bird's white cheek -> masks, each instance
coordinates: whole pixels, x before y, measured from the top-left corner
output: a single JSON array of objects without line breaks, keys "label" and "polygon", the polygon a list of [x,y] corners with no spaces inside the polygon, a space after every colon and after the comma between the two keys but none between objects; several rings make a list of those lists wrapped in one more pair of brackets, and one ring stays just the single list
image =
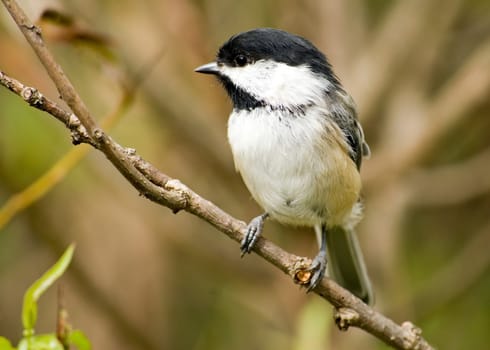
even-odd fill
[{"label": "bird's white cheek", "polygon": [[231,81],[238,87],[261,101],[273,106],[283,106],[285,107],[309,104],[313,102],[321,104],[323,100],[323,95],[324,91],[329,89],[330,83],[325,79],[315,74],[306,66],[290,66],[286,64],[264,60],[242,67],[222,67],[222,74],[228,76]]}]

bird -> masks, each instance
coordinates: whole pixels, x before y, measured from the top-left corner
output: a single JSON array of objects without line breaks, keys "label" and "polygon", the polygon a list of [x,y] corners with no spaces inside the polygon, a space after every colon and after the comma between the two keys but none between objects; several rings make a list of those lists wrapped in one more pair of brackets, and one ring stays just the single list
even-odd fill
[{"label": "bird", "polygon": [[250,221],[240,247],[242,255],[250,253],[263,230],[265,221],[269,218],[285,225],[314,228],[320,249],[308,269],[311,273],[305,285],[308,292],[315,289],[328,271],[328,276],[369,305],[373,302],[373,290],[354,228],[362,216],[361,182],[360,171],[362,160],[370,154],[352,97],[345,91],[324,54],[308,40],[298,35],[274,28],[258,28],[232,35],[218,50],[215,61],[198,67],[195,72],[216,76],[231,100],[233,107],[228,120],[227,134],[235,166],[252,196],[265,212]]}]

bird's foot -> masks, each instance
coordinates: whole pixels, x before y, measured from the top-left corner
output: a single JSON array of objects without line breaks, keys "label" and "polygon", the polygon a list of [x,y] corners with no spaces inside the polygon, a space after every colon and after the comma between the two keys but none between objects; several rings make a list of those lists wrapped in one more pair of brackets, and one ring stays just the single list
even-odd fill
[{"label": "bird's foot", "polygon": [[241,256],[247,253],[250,253],[258,238],[261,234],[263,229],[265,219],[269,216],[265,213],[252,219],[250,223],[249,223],[247,227],[247,231],[245,237],[242,239],[240,248],[241,250]]},{"label": "bird's foot", "polygon": [[311,276],[309,280],[305,285],[307,293],[315,289],[320,282],[323,278],[325,274],[327,265],[327,256],[326,252],[322,250],[317,255],[312,262],[310,267],[307,271],[311,272]]}]

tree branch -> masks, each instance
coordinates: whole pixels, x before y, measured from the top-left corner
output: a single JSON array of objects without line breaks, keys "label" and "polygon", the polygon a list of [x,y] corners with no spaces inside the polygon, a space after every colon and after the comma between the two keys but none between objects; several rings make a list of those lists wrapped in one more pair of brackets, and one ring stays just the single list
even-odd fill
[{"label": "tree branch", "polygon": [[[132,149],[122,147],[104,134],[100,132],[96,132],[97,141],[87,140],[85,142],[96,145],[102,142],[106,145],[102,151],[109,149],[108,158],[123,174],[144,196],[153,201],[168,207],[175,212],[183,210],[195,215],[206,221],[235,241],[241,242],[247,224],[234,218],[216,206],[211,202],[201,197],[179,181],[162,173],[135,153]],[[340,329],[347,330],[349,326],[359,327],[374,335],[388,344],[400,349],[433,349],[420,335],[420,331],[409,322],[399,325],[374,310],[329,278],[324,278],[322,282],[314,291],[336,307],[335,320]],[[299,275],[307,270],[310,264],[310,259],[290,254],[266,239],[260,237],[253,249],[257,254],[284,272],[297,280]],[[43,96],[34,88],[26,86],[0,71],[0,84],[4,86],[21,97],[32,106],[53,115],[71,116],[68,112],[61,113],[61,107],[52,108],[55,103]],[[30,103],[30,99],[25,97],[21,91],[31,90],[38,98],[36,103]],[[63,122],[68,126],[67,120],[74,118],[61,118],[55,117]]]},{"label": "tree branch", "polygon": [[[128,181],[144,196],[177,212],[183,210],[202,218],[232,239],[238,242],[242,239],[246,227],[245,223],[234,218],[207,200],[201,197],[179,181],[160,172],[152,165],[137,155],[133,149],[125,148],[115,142],[99,128],[76,91],[43,42],[40,30],[30,22],[16,2],[11,0],[2,1],[37,54],[57,88],[61,96],[75,114],[68,113],[52,101],[46,98],[36,89],[27,86],[0,71],[0,84],[20,96],[33,107],[47,112],[63,122],[72,132],[74,143],[87,143],[100,150]],[[410,322],[405,322],[401,326],[373,309],[329,278],[324,278],[320,285],[315,288],[314,292],[330,302],[336,309],[335,320],[341,330],[347,330],[349,326],[358,327],[374,335],[388,344],[399,349],[433,349],[420,335],[421,331]],[[259,238],[254,248],[254,252],[293,278],[296,283],[307,282],[310,260],[289,253],[264,238]]]}]

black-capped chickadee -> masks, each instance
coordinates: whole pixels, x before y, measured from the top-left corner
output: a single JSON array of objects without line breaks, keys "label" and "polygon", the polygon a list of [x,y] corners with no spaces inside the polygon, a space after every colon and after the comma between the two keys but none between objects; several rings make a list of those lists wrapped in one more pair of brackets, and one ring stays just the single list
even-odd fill
[{"label": "black-capped chickadee", "polygon": [[314,227],[318,237],[320,249],[311,266],[312,275],[306,286],[308,291],[314,289],[324,276],[328,260],[329,274],[335,280],[367,303],[372,302],[372,290],[358,242],[353,229],[361,218],[362,206],[360,201],[361,181],[359,172],[363,156],[368,156],[370,152],[357,118],[354,101],[342,87],[325,56],[306,39],[277,29],[261,28],[234,35],[219,49],[216,61],[196,68],[196,72],[216,75],[234,104],[228,123],[228,137],[236,166],[252,196],[266,212],[251,221],[241,245],[242,254],[250,252],[263,228],[264,220],[269,217],[287,225]]}]

